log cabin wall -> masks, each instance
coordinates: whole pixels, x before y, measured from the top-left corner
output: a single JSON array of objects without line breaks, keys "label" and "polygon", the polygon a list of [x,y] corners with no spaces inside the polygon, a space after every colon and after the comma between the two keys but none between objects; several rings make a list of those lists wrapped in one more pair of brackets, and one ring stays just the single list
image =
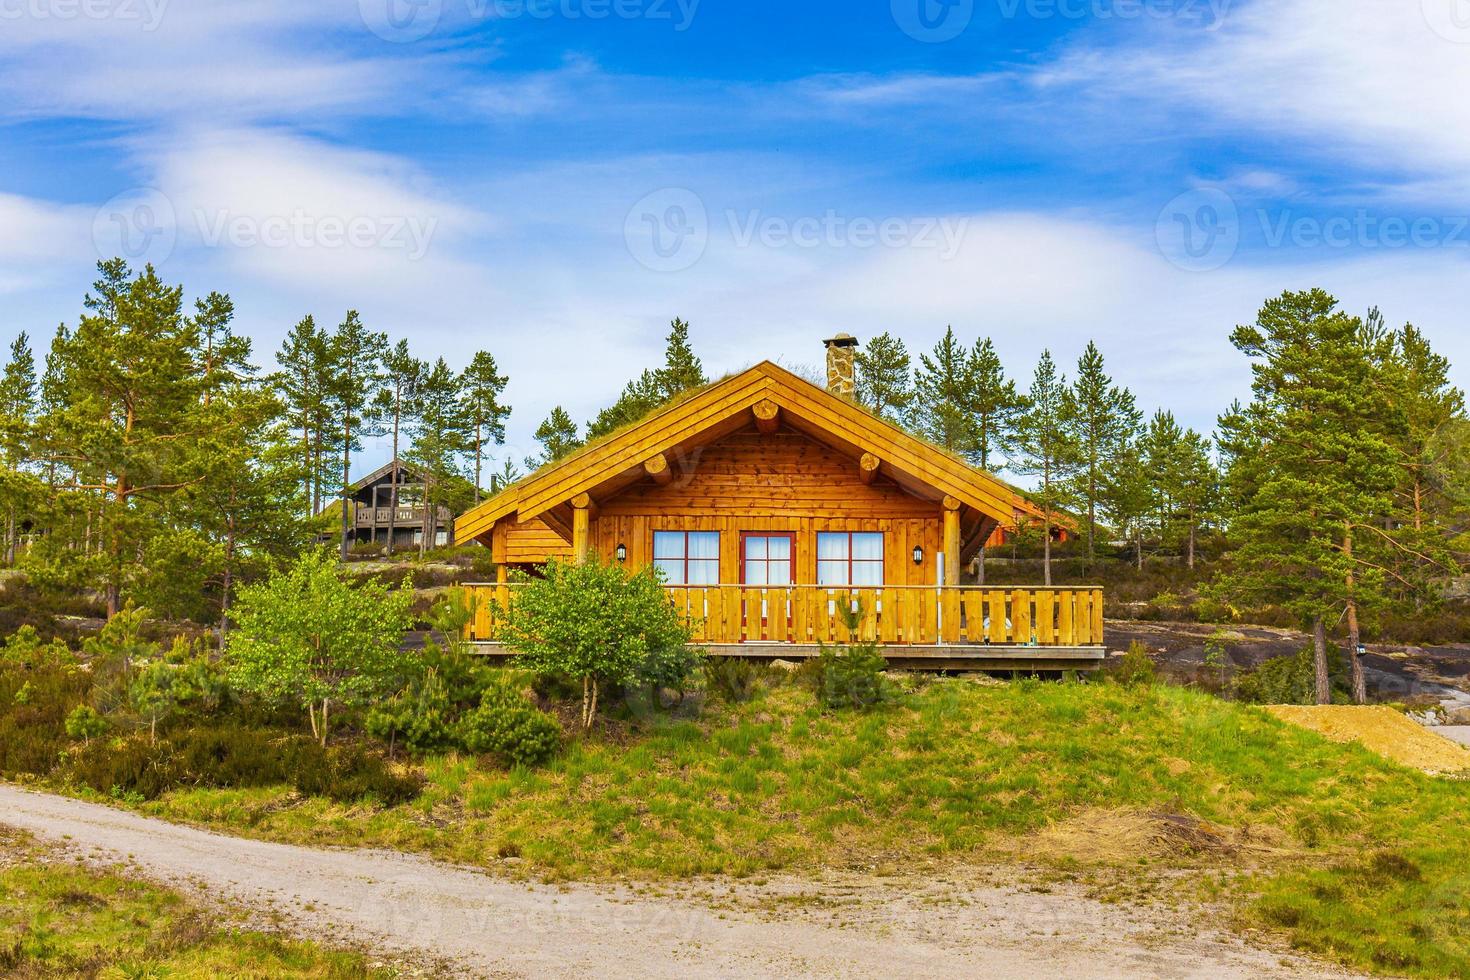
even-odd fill
[{"label": "log cabin wall", "polygon": [[[817,534],[826,531],[880,531],[884,533],[884,580],[887,585],[936,585],[942,530],[941,504],[916,498],[880,474],[868,485],[861,481],[858,462],[801,433],[785,429],[766,435],[751,427],[703,449],[694,460],[693,475],[685,475],[676,460],[676,478],[665,487],[646,480],[601,503],[590,527],[591,550],[610,559],[619,543],[626,545],[629,565],[639,568],[651,562],[654,531],[720,531],[720,576],[722,583],[740,583],[740,532],[792,532],[795,536],[795,583],[815,584]],[[923,565],[915,565],[911,554],[916,544],[924,549]]]}]

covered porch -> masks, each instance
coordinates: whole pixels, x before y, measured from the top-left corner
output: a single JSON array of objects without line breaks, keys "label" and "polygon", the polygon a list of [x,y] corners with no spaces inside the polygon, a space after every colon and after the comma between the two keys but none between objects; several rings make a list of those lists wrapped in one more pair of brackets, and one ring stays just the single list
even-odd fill
[{"label": "covered porch", "polygon": [[[1020,589],[973,586],[892,586],[860,588],[801,585],[774,586],[712,585],[708,586],[665,586],[671,601],[690,627],[696,643],[719,655],[769,659],[800,659],[817,654],[821,644],[872,641],[883,645],[885,656],[896,666],[944,669],[1092,670],[1104,660],[1102,590],[1096,586]],[[504,654],[496,635],[522,584],[489,583],[462,585],[476,612],[466,632],[483,654]],[[861,613],[854,630],[849,628],[843,605]]]}]

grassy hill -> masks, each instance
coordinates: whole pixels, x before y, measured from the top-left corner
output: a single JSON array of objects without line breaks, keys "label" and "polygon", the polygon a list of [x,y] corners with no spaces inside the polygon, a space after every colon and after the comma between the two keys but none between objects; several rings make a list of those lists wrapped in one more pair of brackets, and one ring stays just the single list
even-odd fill
[{"label": "grassy hill", "polygon": [[702,713],[638,712],[571,746],[545,770],[505,770],[455,755],[425,761],[430,787],[417,801],[397,807],[344,806],[278,789],[180,791],[143,806],[147,812],[299,843],[396,846],[502,870],[551,878],[662,878],[838,867],[901,875],[946,866],[1017,862],[1120,881],[1163,872],[1194,897],[1220,897],[1232,904],[1239,926],[1271,929],[1299,947],[1355,966],[1423,976],[1470,975],[1470,783],[1405,769],[1354,745],[1337,744],[1249,708],[1183,688],[914,678],[896,701],[864,713],[820,711],[810,692],[773,674],[748,703],[706,705]]}]

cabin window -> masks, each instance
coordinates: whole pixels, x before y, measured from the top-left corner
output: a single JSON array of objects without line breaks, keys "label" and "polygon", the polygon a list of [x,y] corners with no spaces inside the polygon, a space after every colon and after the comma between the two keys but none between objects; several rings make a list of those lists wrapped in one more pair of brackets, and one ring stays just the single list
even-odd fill
[{"label": "cabin window", "polygon": [[793,569],[794,535],[787,533],[747,533],[742,536],[742,584],[761,586],[783,586],[792,584],[794,580]]},{"label": "cabin window", "polygon": [[880,586],[884,584],[884,545],[883,534],[879,532],[820,532],[818,536],[818,584],[826,585]]},{"label": "cabin window", "polygon": [[654,531],[654,565],[663,571],[667,585],[719,585],[719,532]]}]

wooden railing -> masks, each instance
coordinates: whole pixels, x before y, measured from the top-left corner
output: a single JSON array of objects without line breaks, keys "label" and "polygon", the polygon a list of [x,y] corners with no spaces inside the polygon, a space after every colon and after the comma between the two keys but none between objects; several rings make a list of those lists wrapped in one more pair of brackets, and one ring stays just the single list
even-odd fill
[{"label": "wooden railing", "polygon": [[[847,642],[851,640],[873,640],[886,645],[976,644],[1049,647],[1087,647],[1103,645],[1103,590],[1095,587],[1057,587],[1049,590],[977,587],[915,587],[835,588],[823,586],[766,587],[723,585],[719,586],[666,586],[672,602],[693,629],[695,641],[702,644]],[[519,585],[465,585],[475,603],[475,616],[469,628],[470,640],[492,642]],[[842,603],[861,612],[855,629],[849,629],[838,608]]]}]

